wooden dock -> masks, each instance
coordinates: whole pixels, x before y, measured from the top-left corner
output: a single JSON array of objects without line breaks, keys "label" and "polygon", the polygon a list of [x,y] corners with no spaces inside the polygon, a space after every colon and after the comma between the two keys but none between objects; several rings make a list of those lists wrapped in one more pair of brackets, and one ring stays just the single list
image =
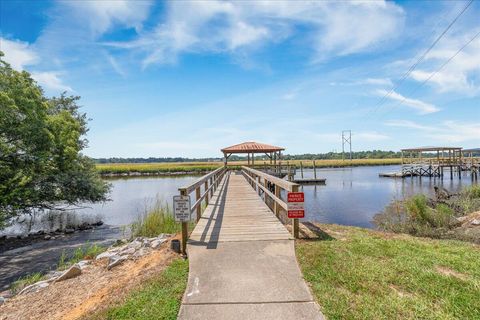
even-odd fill
[{"label": "wooden dock", "polygon": [[318,184],[325,185],[326,183],[326,179],[322,178],[317,178],[319,179],[313,178],[311,179],[295,179],[291,181],[293,182],[302,185],[320,185]]},{"label": "wooden dock", "polygon": [[[179,314],[177,319],[256,319],[260,320],[277,319],[325,319],[304,281],[295,257],[294,238],[258,194],[268,195],[267,183],[257,184],[260,175],[271,182],[277,182],[277,192],[280,183],[286,187],[297,187],[293,183],[270,176],[253,169],[245,168],[240,172],[216,172],[218,184],[214,180],[211,185],[216,189],[187,242],[187,250],[189,261],[189,277]],[[201,202],[202,195],[197,191],[198,198]],[[182,188],[188,193],[191,187]],[[193,185],[201,185],[201,180]],[[206,185],[207,195],[210,188]]]}]

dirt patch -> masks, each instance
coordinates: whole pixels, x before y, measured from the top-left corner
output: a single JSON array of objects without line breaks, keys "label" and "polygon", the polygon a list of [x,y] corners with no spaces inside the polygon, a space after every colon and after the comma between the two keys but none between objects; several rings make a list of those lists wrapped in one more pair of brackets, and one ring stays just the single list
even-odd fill
[{"label": "dirt patch", "polygon": [[82,275],[76,278],[52,284],[47,288],[40,291],[14,297],[5,304],[0,307],[0,320],[15,319],[47,319],[51,320],[58,319],[79,319],[93,312],[99,311],[116,302],[120,301],[126,297],[127,293],[144,281],[162,271],[178,255],[170,250],[170,241],[166,241],[162,248],[136,260],[130,260],[112,270],[106,271],[106,261],[97,261],[83,271]]},{"label": "dirt patch", "polygon": [[437,272],[443,275],[448,276],[452,276],[461,280],[468,280],[468,275],[463,274],[449,268],[442,266],[437,266],[436,269]]},{"label": "dirt patch", "polygon": [[412,294],[401,289],[397,286],[392,284],[388,286],[398,295],[398,296],[402,298],[406,297],[408,298],[413,296]]}]

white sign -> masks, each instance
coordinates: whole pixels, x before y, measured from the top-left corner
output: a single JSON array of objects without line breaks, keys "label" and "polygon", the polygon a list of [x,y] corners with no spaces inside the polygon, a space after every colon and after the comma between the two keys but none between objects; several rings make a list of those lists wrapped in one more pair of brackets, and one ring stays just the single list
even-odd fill
[{"label": "white sign", "polygon": [[191,207],[190,196],[185,196],[179,195],[173,197],[173,207],[174,211],[175,221],[180,222],[187,222],[191,220]]},{"label": "white sign", "polygon": [[288,208],[289,212],[291,210],[304,210],[304,203],[302,202],[294,202],[292,203],[288,203]]}]

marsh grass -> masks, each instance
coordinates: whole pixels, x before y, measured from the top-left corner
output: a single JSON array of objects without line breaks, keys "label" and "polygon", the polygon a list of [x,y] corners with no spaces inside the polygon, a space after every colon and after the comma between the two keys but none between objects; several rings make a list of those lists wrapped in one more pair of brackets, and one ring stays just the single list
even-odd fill
[{"label": "marsh grass", "polygon": [[45,275],[39,272],[36,272],[20,278],[14,282],[10,285],[10,289],[13,294],[17,294],[18,293],[24,288],[30,285],[43,280],[45,279]]},{"label": "marsh grass", "polygon": [[57,266],[58,270],[65,270],[74,264],[82,260],[90,260],[95,259],[95,257],[106,250],[106,248],[97,244],[91,244],[87,243],[86,245],[79,247],[69,256],[64,249],[61,255]]},{"label": "marsh grass", "polygon": [[153,207],[146,209],[143,213],[138,215],[136,221],[130,225],[131,233],[131,237],[155,237],[162,233],[166,233],[173,234],[181,231],[181,224],[175,221],[172,210],[168,203],[157,200]]},{"label": "marsh grass", "polygon": [[[155,174],[182,173],[186,172],[201,173],[212,171],[224,165],[222,162],[179,162],[175,163],[120,163],[96,164],[97,170],[102,174],[111,174],[141,173]],[[390,159],[353,159],[352,161],[346,160],[316,160],[315,164],[317,168],[335,167],[356,166],[383,165],[388,165],[401,164],[401,159],[396,158]],[[300,162],[304,168],[313,168],[313,160],[282,160],[283,165],[289,164],[300,169]],[[247,161],[233,161],[228,163],[229,168],[237,169],[247,164]],[[260,160],[255,162],[257,165],[269,164],[269,162]]]}]

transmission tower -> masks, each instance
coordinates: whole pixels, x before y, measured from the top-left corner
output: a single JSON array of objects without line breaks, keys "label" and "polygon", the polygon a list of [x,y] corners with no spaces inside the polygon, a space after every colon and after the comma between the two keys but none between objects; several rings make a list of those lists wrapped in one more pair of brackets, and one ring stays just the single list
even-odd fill
[{"label": "transmission tower", "polygon": [[349,149],[349,158],[351,162],[352,160],[352,141],[351,136],[352,138],[352,134],[351,130],[343,130],[342,133],[342,160],[345,160],[345,145],[346,147],[346,144]]}]

